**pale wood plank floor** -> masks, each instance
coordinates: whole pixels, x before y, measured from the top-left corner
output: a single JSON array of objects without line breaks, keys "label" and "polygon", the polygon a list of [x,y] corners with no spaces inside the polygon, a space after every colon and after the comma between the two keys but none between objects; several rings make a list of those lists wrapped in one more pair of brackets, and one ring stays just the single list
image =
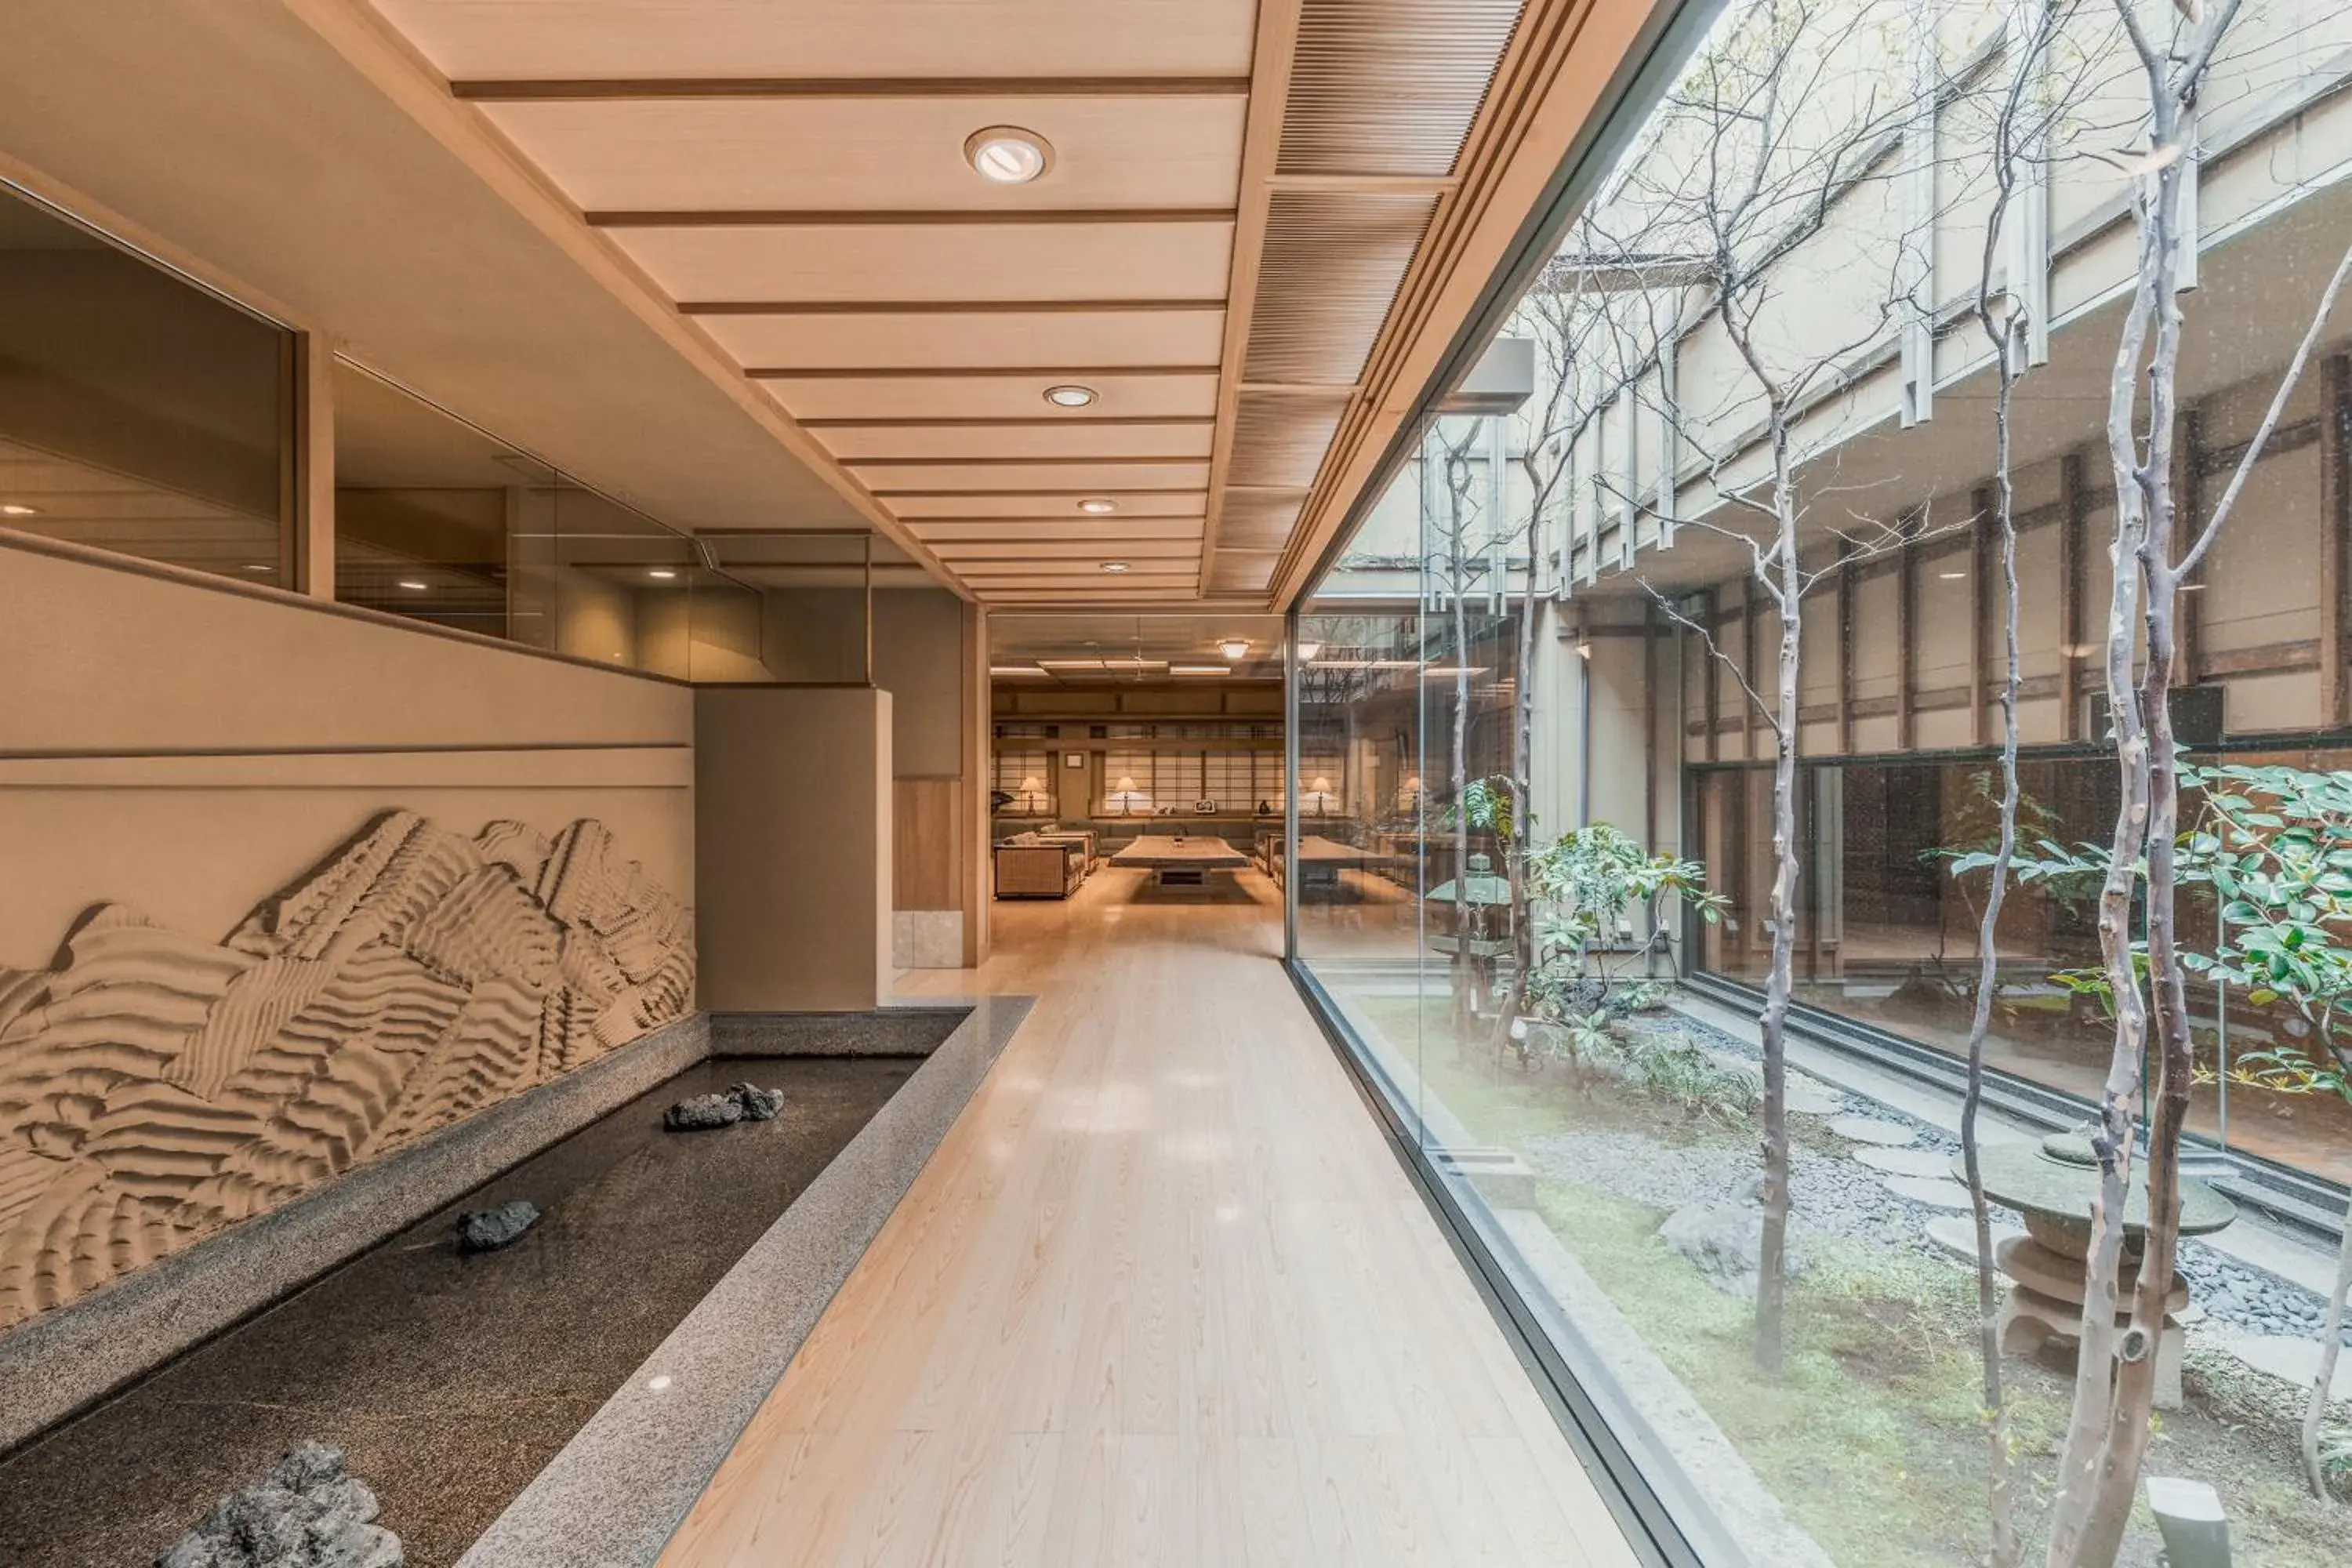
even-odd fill
[{"label": "pale wood plank floor", "polygon": [[1142,873],[1104,870],[1070,902],[996,904],[996,952],[981,971],[927,973],[902,988],[927,994],[1035,993],[1038,1005],[850,1279],[664,1555],[673,1568],[820,1564],[1633,1564],[1635,1560],[1278,967],[1279,920],[1270,883],[1246,873],[1244,901],[1211,903],[1145,889]]}]

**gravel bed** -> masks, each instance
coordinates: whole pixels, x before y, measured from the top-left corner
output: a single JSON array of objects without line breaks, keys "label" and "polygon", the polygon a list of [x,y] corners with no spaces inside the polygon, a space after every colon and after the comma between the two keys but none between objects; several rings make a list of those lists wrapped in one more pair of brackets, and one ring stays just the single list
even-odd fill
[{"label": "gravel bed", "polygon": [[[1730,1142],[1674,1146],[1638,1132],[1596,1129],[1532,1138],[1523,1156],[1544,1175],[1597,1185],[1619,1196],[1669,1211],[1694,1202],[1736,1202],[1748,1193],[1759,1166],[1753,1150]],[[1926,1235],[1926,1225],[1945,1212],[1901,1196],[1885,1185],[1876,1173],[1849,1159],[1795,1145],[1791,1147],[1791,1235],[1828,1235],[1868,1245],[1949,1257]],[[2318,1294],[2223,1256],[2196,1239],[2180,1244],[2178,1268],[2210,1321],[2250,1333],[2319,1339],[2326,1303]],[[1756,1047],[1695,1019],[1654,1015],[1627,1021],[1633,1028],[1682,1032],[1711,1050],[1753,1062],[1759,1058]],[[1913,1128],[1917,1146],[1958,1154],[1958,1140],[1895,1108],[1842,1090],[1844,1109]],[[1995,1206],[1995,1224],[2020,1224],[2014,1212]],[[2352,1325],[2347,1325],[2343,1342],[2352,1347]]]}]

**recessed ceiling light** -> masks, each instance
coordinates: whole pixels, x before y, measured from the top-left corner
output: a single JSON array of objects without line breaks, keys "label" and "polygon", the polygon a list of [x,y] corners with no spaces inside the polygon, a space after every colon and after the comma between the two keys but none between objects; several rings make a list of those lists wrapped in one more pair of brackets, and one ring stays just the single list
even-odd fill
[{"label": "recessed ceiling light", "polygon": [[1100,571],[1108,574],[1123,574],[1129,570],[1129,563],[1123,561],[1107,561],[1100,563]]},{"label": "recessed ceiling light", "polygon": [[650,578],[659,580],[672,580],[677,575],[676,570],[665,567],[649,568],[646,574]]},{"label": "recessed ceiling light", "polygon": [[414,580],[401,580],[397,585],[405,590],[419,592],[426,591],[429,585],[425,582]]},{"label": "recessed ceiling light", "polygon": [[1118,503],[1109,498],[1087,498],[1077,501],[1077,510],[1091,515],[1108,515],[1118,511]]},{"label": "recessed ceiling light", "polygon": [[26,504],[10,502],[0,504],[0,515],[11,517],[23,517],[37,515],[40,509]]},{"label": "recessed ceiling light", "polygon": [[275,572],[276,566],[266,563],[253,563],[245,564],[242,569],[247,572],[259,574],[271,574]]},{"label": "recessed ceiling light", "polygon": [[1045,389],[1044,395],[1046,401],[1059,408],[1078,408],[1089,405],[1097,401],[1097,394],[1093,388],[1073,384],[1053,385]]},{"label": "recessed ceiling light", "polygon": [[1170,671],[1171,676],[1221,677],[1231,675],[1232,671],[1226,667],[1220,665],[1171,665]]},{"label": "recessed ceiling light", "polygon": [[1220,642],[1219,647],[1221,653],[1227,660],[1237,661],[1245,657],[1251,645],[1245,638],[1228,638]]},{"label": "recessed ceiling light", "polygon": [[1967,572],[1959,570],[1939,572],[1938,575],[1940,579],[1949,581],[1965,579],[1968,575]]},{"label": "recessed ceiling light", "polygon": [[992,677],[1039,677],[1050,672],[1034,665],[992,666],[990,672]]},{"label": "recessed ceiling light", "polygon": [[984,178],[998,184],[1019,184],[1034,181],[1052,165],[1051,145],[1033,132],[1012,126],[992,126],[975,132],[964,143],[964,154],[971,166]]}]

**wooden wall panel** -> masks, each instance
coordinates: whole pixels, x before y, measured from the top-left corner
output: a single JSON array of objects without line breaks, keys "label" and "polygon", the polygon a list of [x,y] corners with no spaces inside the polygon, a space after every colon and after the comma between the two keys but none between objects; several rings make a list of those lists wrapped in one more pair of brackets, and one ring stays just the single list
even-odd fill
[{"label": "wooden wall panel", "polygon": [[966,835],[962,808],[965,786],[961,778],[899,778],[894,784],[893,823],[894,907],[896,910],[955,910],[962,908],[962,862]]}]

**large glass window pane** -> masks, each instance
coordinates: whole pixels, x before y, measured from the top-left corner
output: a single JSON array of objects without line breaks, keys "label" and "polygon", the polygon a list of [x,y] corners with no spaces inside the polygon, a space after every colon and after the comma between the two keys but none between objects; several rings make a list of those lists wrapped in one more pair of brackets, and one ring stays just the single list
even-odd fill
[{"label": "large glass window pane", "polygon": [[281,583],[283,523],[294,480],[289,442],[291,336],[27,200],[0,187],[0,526],[267,584]]},{"label": "large glass window pane", "polygon": [[[2227,23],[2205,109],[2232,139],[2190,172],[2176,422],[2153,443],[2143,418],[2121,439],[2165,464],[2116,474],[2106,405],[2138,248],[2116,145],[2145,145],[2147,87],[2111,4],[2072,8],[2046,49],[2029,32],[2041,9],[1914,0],[1733,3],[1506,323],[1537,373],[1513,408],[1487,377],[1443,402],[1301,608],[1297,801],[1333,784],[1339,820],[1305,817],[1288,855],[1344,840],[1340,872],[1297,887],[1297,956],[1478,1255],[1595,1443],[1708,1554],[1765,1562],[1976,1564],[1991,1550],[1973,1225],[1954,1167],[1973,1016],[1985,1010],[1983,1145],[1992,1186],[2001,1375],[2024,1561],[2045,1553],[2080,1339],[2089,1176],[2070,1152],[2114,1074],[2151,1084],[2101,995],[2098,873],[2060,864],[2111,840],[2123,798],[2104,694],[2118,501],[2158,472],[2179,506],[2175,553],[2230,496],[2234,510],[2183,590],[2171,710],[2191,762],[2276,765],[2352,779],[2352,327],[2320,308],[2352,236],[2352,185],[2326,175],[2300,59],[2352,44],[2341,6],[2137,7],[2177,63],[2200,29]],[[2183,983],[2193,1068],[2182,1148],[2197,1210],[2154,1353],[2158,1438],[2140,1471],[2213,1487],[2243,1562],[2332,1563],[2342,1546],[2296,1451],[2352,1171],[2352,1033],[2291,984],[2228,984],[2193,967]],[[1761,1312],[1765,1004],[1779,952],[1788,957],[1789,1279],[1778,1332]],[[1980,855],[1997,843],[2008,623],[1997,519],[2005,489],[2015,530],[2019,839],[2043,867],[2011,882],[1996,922]],[[2021,321],[2007,472],[1995,471],[1997,363],[1979,294],[1994,321]],[[2178,900],[2182,947],[2205,956],[2233,929],[2211,886],[2191,881]],[[2161,1543],[2143,1492],[2100,1500],[2125,1562],[2154,1562]],[[2137,603],[2115,634],[2140,674],[2148,645]],[[2042,118],[2023,139],[1995,129],[2023,104]]]},{"label": "large glass window pane", "polygon": [[335,585],[337,600],[446,626],[553,649],[562,647],[562,561],[557,476],[546,464],[344,361],[334,367],[335,437]]}]

